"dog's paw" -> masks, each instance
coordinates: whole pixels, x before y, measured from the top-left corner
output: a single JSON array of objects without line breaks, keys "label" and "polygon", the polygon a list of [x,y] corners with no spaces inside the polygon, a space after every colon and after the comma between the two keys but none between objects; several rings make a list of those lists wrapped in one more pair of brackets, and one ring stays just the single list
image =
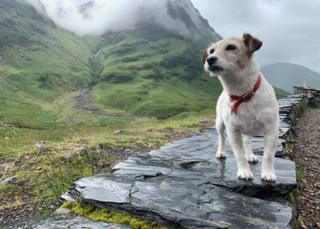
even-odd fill
[{"label": "dog's paw", "polygon": [[246,160],[250,163],[255,163],[253,164],[258,163],[258,160],[254,154],[248,156],[246,156]]},{"label": "dog's paw", "polygon": [[216,158],[221,159],[225,159],[226,157],[226,156],[225,152],[221,151],[217,151],[216,156]]},{"label": "dog's paw", "polygon": [[245,180],[251,180],[253,179],[253,175],[250,169],[238,169],[238,178]]},{"label": "dog's paw", "polygon": [[261,174],[261,178],[263,181],[270,182],[276,182],[277,178],[276,179],[276,174],[272,171],[265,171],[267,172],[262,172]]}]

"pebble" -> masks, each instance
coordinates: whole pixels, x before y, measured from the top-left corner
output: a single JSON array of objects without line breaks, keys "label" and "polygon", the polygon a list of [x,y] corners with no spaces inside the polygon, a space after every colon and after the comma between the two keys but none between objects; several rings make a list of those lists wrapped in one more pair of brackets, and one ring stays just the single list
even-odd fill
[{"label": "pebble", "polygon": [[53,213],[56,215],[67,215],[71,213],[71,210],[70,210],[66,208],[59,208]]},{"label": "pebble", "polygon": [[122,130],[117,130],[112,133],[116,135],[123,133],[122,132]]},{"label": "pebble", "polygon": [[15,184],[17,181],[17,176],[14,176],[10,177],[6,179],[4,179],[4,180],[0,182],[0,185]]},{"label": "pebble", "polygon": [[9,162],[11,163],[0,164],[0,170],[4,170],[5,171],[14,166],[14,162]]}]

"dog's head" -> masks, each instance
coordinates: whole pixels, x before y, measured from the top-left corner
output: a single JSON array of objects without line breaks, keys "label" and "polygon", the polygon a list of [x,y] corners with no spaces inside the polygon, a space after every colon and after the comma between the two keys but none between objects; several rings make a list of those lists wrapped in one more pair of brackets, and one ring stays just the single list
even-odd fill
[{"label": "dog's head", "polygon": [[205,70],[211,74],[209,75],[221,75],[232,74],[238,71],[246,68],[249,64],[254,52],[260,49],[263,43],[258,39],[249,34],[243,34],[243,38],[230,38],[224,39],[216,43],[211,43],[208,48],[204,52],[202,60],[204,65]]}]

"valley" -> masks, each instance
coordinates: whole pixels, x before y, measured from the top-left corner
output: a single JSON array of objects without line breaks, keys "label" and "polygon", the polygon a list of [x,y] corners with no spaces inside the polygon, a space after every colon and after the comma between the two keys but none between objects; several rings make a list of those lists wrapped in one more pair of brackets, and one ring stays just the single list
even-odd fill
[{"label": "valley", "polygon": [[[195,9],[191,9],[194,15],[190,16],[178,5],[170,5],[170,15],[191,29],[191,35],[202,30],[201,36],[184,36],[157,24],[143,23],[133,29],[105,33],[100,36],[86,36],[80,37],[59,27],[51,20],[23,1],[19,0],[2,0],[0,4],[0,171],[0,181],[14,177],[11,182],[0,186],[0,222],[9,223],[25,218],[46,216],[54,210],[61,194],[68,189],[72,182],[82,177],[108,171],[115,163],[135,153],[158,148],[166,143],[214,125],[216,99],[222,90],[217,78],[210,78],[204,73],[201,58],[202,52],[209,42],[221,39],[220,35],[214,31]],[[40,152],[36,145],[39,141],[44,142],[45,152]],[[289,94],[280,89],[276,89],[278,98]],[[198,23],[191,23],[194,17],[198,17]]]},{"label": "valley", "polygon": [[[115,163],[134,153],[157,148],[167,142],[213,124],[215,99],[219,92],[220,87],[216,80],[207,78],[202,71],[200,56],[203,45],[160,28],[148,25],[133,31],[113,33],[100,37],[79,37],[56,26],[48,19],[23,2],[15,0],[5,0],[0,2],[0,22],[0,43],[1,65],[0,92],[0,176],[1,182],[9,178],[9,182],[0,186],[0,224],[9,224],[21,219],[42,217],[52,212],[56,207],[59,197],[75,179],[108,170]],[[45,153],[40,153],[36,145],[40,141],[44,142]],[[6,29],[9,22],[11,29]],[[13,20],[15,14],[20,16]],[[189,54],[193,55],[185,58]]]}]

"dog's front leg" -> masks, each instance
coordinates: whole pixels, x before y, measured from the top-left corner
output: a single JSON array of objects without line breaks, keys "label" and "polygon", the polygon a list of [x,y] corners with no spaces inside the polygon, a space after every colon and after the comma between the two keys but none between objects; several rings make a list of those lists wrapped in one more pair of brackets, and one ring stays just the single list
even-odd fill
[{"label": "dog's front leg", "polygon": [[277,133],[269,133],[264,136],[264,152],[262,164],[261,173],[261,179],[265,181],[271,182],[275,182],[276,180],[276,176],[274,166],[274,157],[277,145],[278,137]]},{"label": "dog's front leg", "polygon": [[258,161],[252,150],[251,141],[251,137],[246,135],[242,135],[244,148],[245,154],[245,156],[248,162],[251,163],[257,163]]},{"label": "dog's front leg", "polygon": [[216,128],[218,133],[219,141],[218,149],[216,153],[216,157],[220,159],[224,159],[226,158],[225,147],[225,135],[224,137],[225,127],[223,121],[219,115],[218,114],[216,121]]},{"label": "dog's front leg", "polygon": [[237,174],[240,179],[249,180],[253,179],[253,175],[250,168],[248,161],[246,159],[243,144],[240,132],[235,130],[227,130],[228,135],[230,143],[236,158],[237,162],[238,169],[238,173]]}]

